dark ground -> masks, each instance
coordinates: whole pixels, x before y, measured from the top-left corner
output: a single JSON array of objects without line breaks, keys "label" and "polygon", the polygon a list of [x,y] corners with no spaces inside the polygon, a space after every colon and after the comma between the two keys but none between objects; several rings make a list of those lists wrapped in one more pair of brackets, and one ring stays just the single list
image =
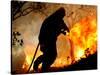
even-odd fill
[{"label": "dark ground", "polygon": [[[57,72],[70,71],[74,71],[87,70],[96,70],[97,68],[97,52],[92,55],[90,55],[86,58],[83,58],[74,64],[69,66],[59,67],[60,68],[55,67],[51,67],[48,72]],[[43,73],[41,71],[38,73]],[[31,71],[31,73],[32,73],[32,72]],[[37,73],[37,72],[36,71],[36,73]]]},{"label": "dark ground", "polygon": [[[83,58],[74,64],[70,65],[71,66],[58,67],[59,68],[55,67],[51,67],[48,72],[62,72],[67,71],[65,72],[70,71],[74,71],[87,70],[96,70],[97,68],[97,52],[92,55],[90,55],[86,58]],[[15,74],[20,74],[18,73],[24,74],[22,73],[26,74],[25,73],[24,71],[18,72],[19,71],[16,72],[12,72],[12,75]],[[39,68],[39,72],[35,72],[31,71],[30,73],[44,73],[40,71],[42,70],[40,69]]]}]

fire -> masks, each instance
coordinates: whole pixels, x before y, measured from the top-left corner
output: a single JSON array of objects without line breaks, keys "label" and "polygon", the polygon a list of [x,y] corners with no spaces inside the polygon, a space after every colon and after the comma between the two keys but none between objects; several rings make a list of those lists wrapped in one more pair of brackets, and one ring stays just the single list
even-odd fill
[{"label": "fire", "polygon": [[[73,52],[74,58],[73,60],[80,60],[78,59],[86,57],[86,53],[89,52],[87,53],[92,54],[96,52],[97,42],[97,30],[96,17],[92,15],[93,16],[88,16],[84,18],[78,22],[74,25],[73,26],[70,31],[70,32],[67,37],[69,37],[70,41],[71,39],[71,44],[72,46],[71,47],[73,51],[70,52]],[[86,51],[87,49],[88,51]]]},{"label": "fire", "polygon": [[[22,67],[25,71],[27,71],[32,61],[32,55],[27,55],[24,63]],[[31,69],[32,71],[32,68]]]},{"label": "fire", "polygon": [[30,56],[26,56],[26,60],[28,64],[31,64],[32,58]]},{"label": "fire", "polygon": [[[96,17],[92,15],[93,16],[88,16],[80,20],[80,21],[73,25],[74,26],[70,29],[70,33],[69,33],[64,37],[66,38],[67,36],[67,40],[69,39],[71,49],[70,51],[71,55],[67,58],[68,57],[63,58],[65,57],[58,58],[52,66],[59,67],[61,67],[72,64],[72,63],[81,59],[81,58],[85,58],[91,54],[95,53],[97,48],[97,30]],[[31,63],[33,55],[34,55],[35,50],[36,49],[32,50],[33,49],[33,45],[31,46],[27,46],[25,50],[26,55],[26,59],[25,63],[24,63],[22,68],[26,70],[30,67],[29,66]],[[39,51],[37,54],[36,59],[39,55],[43,54]],[[33,70],[33,69],[34,68],[30,69]],[[65,62],[62,62],[63,61]]]},{"label": "fire", "polygon": [[80,49],[77,51],[77,53],[76,57],[79,59],[78,57],[82,57],[84,54],[84,50]]},{"label": "fire", "polygon": [[[35,52],[35,46],[33,45],[28,45],[26,46],[25,47],[25,51],[24,49],[26,56],[25,61],[22,67],[22,70],[23,68],[25,72],[29,69],[30,65],[32,62],[33,56]],[[43,54],[39,51],[41,50],[38,50],[37,54],[35,58],[36,59],[39,55]],[[30,71],[34,69],[33,68],[34,62],[31,67]]]}]

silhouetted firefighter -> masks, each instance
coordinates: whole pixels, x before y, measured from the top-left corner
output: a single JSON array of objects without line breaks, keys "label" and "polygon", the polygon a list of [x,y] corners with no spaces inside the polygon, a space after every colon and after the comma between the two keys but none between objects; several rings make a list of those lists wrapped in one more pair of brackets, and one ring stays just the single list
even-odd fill
[{"label": "silhouetted firefighter", "polygon": [[40,50],[44,53],[41,55],[35,60],[34,65],[33,67],[36,72],[38,71],[38,68],[39,64],[43,63],[42,64],[42,72],[47,72],[48,70],[55,60],[57,56],[57,52],[56,45],[57,38],[62,32],[65,36],[66,35],[66,31],[65,33],[66,29],[69,33],[69,30],[65,23],[64,24],[63,17],[65,16],[65,12],[64,8],[60,7],[62,8],[59,9],[54,13],[52,15],[45,19],[40,30],[39,38]]}]

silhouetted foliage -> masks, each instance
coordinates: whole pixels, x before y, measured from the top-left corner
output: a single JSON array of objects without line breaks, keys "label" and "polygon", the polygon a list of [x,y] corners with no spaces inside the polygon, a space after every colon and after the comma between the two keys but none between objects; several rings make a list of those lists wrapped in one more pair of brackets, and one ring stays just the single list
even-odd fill
[{"label": "silhouetted foliage", "polygon": [[23,46],[24,42],[23,44],[23,39],[19,39],[18,36],[21,36],[21,33],[17,32],[13,32],[12,35],[12,45],[16,45],[16,43],[19,43],[20,46]]},{"label": "silhouetted foliage", "polygon": [[[47,9],[46,8],[46,4],[45,3],[35,2],[37,3],[33,2],[21,1],[11,1],[11,6],[12,10],[11,8],[12,15],[11,13],[12,17],[12,20],[16,20],[18,18],[22,16],[24,16],[28,14],[33,11],[36,12],[40,12],[44,14],[45,16],[46,14],[43,10]],[[30,4],[28,6],[25,4]],[[23,7],[26,5],[26,8]]]}]

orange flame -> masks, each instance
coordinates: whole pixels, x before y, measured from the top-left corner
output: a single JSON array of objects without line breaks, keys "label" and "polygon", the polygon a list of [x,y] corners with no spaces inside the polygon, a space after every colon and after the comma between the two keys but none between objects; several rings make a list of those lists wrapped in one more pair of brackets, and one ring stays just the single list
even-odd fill
[{"label": "orange flame", "polygon": [[81,58],[86,57],[86,53],[87,51],[86,50],[88,50],[89,53],[90,51],[90,54],[92,54],[96,52],[97,42],[97,30],[96,17],[94,16],[90,16],[86,17],[81,20],[79,21],[81,22],[79,22],[74,25],[73,26],[70,31],[70,32],[67,37],[71,38],[70,39],[73,44],[71,45],[73,45],[72,48],[74,56],[74,59],[72,60],[79,60]]}]

